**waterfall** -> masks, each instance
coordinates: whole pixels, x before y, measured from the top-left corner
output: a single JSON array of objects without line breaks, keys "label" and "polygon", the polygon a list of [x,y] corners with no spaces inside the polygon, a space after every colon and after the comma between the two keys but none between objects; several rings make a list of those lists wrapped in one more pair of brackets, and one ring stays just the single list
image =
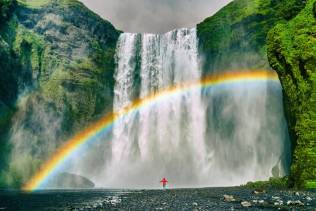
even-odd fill
[{"label": "waterfall", "polygon": [[[282,106],[282,97],[279,85],[271,85],[267,82],[259,85],[247,85],[232,87],[224,87],[209,91],[203,90],[185,93],[141,110],[135,114],[128,116],[121,121],[114,125],[111,144],[111,153],[101,175],[95,178],[97,185],[101,187],[130,188],[152,188],[159,187],[159,182],[162,177],[167,177],[172,187],[222,186],[237,185],[252,180],[268,179],[272,174],[272,169],[280,175],[284,174],[286,163],[286,135]],[[124,33],[120,36],[117,46],[116,59],[114,111],[119,111],[137,98],[142,98],[151,93],[159,92],[163,88],[188,81],[200,79],[203,75],[199,66],[198,43],[196,29],[181,29],[158,35],[154,34],[144,34]],[[273,112],[271,120],[267,112]]]}]

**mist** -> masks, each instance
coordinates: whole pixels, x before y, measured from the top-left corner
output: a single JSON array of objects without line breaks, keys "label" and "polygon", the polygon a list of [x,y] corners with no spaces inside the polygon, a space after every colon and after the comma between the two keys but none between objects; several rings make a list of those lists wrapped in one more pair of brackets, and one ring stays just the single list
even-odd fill
[{"label": "mist", "polygon": [[53,106],[46,104],[40,96],[35,93],[31,94],[26,91],[20,95],[17,105],[18,111],[13,118],[13,122],[10,134],[11,153],[9,159],[9,167],[6,173],[7,183],[12,187],[19,187],[29,179],[43,162],[60,146],[62,142],[60,138],[63,135],[62,124],[63,117],[57,112]]},{"label": "mist", "polygon": [[231,2],[231,0],[81,0],[85,5],[105,19],[111,22],[116,28],[126,32],[142,32],[161,33],[169,31],[173,29],[186,27],[187,28],[193,27],[198,23],[217,12],[221,8]]}]

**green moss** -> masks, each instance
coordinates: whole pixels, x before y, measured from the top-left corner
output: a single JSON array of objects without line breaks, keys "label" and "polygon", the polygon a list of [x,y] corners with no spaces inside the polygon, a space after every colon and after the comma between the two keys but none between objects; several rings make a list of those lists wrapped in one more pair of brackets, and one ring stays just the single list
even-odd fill
[{"label": "green moss", "polygon": [[[19,161],[17,162],[11,163],[10,167],[7,172],[5,172],[3,176],[6,183],[9,187],[14,188],[19,188],[26,182],[28,178],[26,176],[37,170],[40,163],[42,162],[40,158],[36,158],[29,154],[29,155],[24,154],[19,157]],[[23,171],[20,170],[23,169]]]},{"label": "green moss", "polygon": [[205,55],[204,66],[203,68],[205,73],[223,70],[238,69],[268,69],[269,65],[266,54],[266,38],[270,29],[278,23],[285,20],[284,12],[290,9],[295,9],[292,15],[304,7],[304,1],[289,0],[257,0],[253,1],[243,0],[235,0],[229,4],[213,16],[208,18],[198,25],[198,32],[200,51]]},{"label": "green moss", "polygon": [[17,0],[18,2],[24,6],[32,8],[39,8],[46,5],[52,1],[50,0]]},{"label": "green moss", "polygon": [[305,6],[306,2],[305,0],[288,0],[284,1],[284,0],[282,2],[278,8],[278,14],[284,18],[285,20],[289,20],[296,16]]},{"label": "green moss", "polygon": [[1,0],[0,3],[0,26],[1,28],[1,24],[2,24],[9,19],[11,15],[15,5],[15,0]]},{"label": "green moss", "polygon": [[1,105],[0,103],[0,134],[2,134],[7,127],[10,120],[14,113],[14,110],[7,107],[3,108],[6,105]]},{"label": "green moss", "polygon": [[278,72],[284,91],[286,113],[293,143],[295,147],[293,155],[293,163],[291,169],[291,185],[298,188],[307,187],[312,187],[305,181],[314,181],[316,178],[316,135],[315,131],[316,127],[316,114],[315,110],[316,94],[316,41],[315,37],[316,33],[316,22],[315,15],[313,11],[316,0],[309,0],[303,10],[294,18],[287,23],[278,24],[274,29],[269,32],[268,39],[268,56],[271,66]]},{"label": "green moss", "polygon": [[238,69],[243,69],[247,68],[252,69],[267,68],[269,67],[266,56],[265,49],[265,41],[267,33],[279,19],[276,14],[276,5],[273,0],[263,1],[258,0],[254,1],[240,0],[232,2],[216,14],[198,25],[198,32],[200,51],[205,54],[204,73],[212,72],[221,70]]},{"label": "green moss", "polygon": [[265,181],[249,182],[245,185],[242,185],[242,187],[244,187],[254,189],[259,189],[263,190],[268,189],[287,189],[288,187],[288,178],[286,177],[282,178],[270,178],[269,181]]},{"label": "green moss", "polygon": [[308,189],[316,189],[316,180],[312,181],[305,181],[305,188]]},{"label": "green moss", "polygon": [[42,54],[44,47],[44,42],[43,38],[25,29],[23,26],[19,25],[16,29],[15,39],[13,45],[13,49],[18,56],[20,57],[20,61],[22,64],[24,66],[31,70],[33,77],[38,77],[38,75],[41,71],[41,66]]}]

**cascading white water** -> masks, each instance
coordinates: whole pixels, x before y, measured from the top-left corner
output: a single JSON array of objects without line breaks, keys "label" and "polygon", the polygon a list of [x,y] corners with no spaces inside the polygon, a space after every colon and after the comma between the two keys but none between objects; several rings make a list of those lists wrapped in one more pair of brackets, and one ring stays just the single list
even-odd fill
[{"label": "cascading white water", "polygon": [[[272,103],[274,113],[282,111],[282,96],[271,97],[271,87],[267,82],[259,85],[245,85],[231,88],[227,87],[215,89],[205,94],[201,91],[187,92],[150,107],[142,109],[136,114],[128,116],[114,126],[111,145],[112,151],[111,156],[101,175],[94,177],[97,186],[104,187],[127,188],[152,188],[159,187],[159,180],[163,177],[167,177],[172,187],[222,186],[237,185],[252,180],[266,179],[272,175],[271,169],[276,166],[283,175],[286,150],[284,141],[286,141],[283,114],[277,113],[277,117],[267,118],[267,100],[280,98]],[[196,29],[180,29],[161,35],[124,33],[119,38],[116,57],[117,65],[115,76],[116,83],[115,87],[114,110],[119,111],[138,97],[142,98],[165,87],[188,81],[200,79],[202,74],[199,66],[198,45]]]},{"label": "cascading white water", "polygon": [[[112,155],[112,162],[107,169],[108,173],[105,180],[105,185],[115,187],[155,187],[160,184],[153,185],[164,175],[171,179],[177,179],[177,185],[194,185],[199,178],[192,171],[202,171],[206,164],[204,133],[205,126],[204,117],[204,110],[200,93],[195,92],[176,97],[153,107],[141,110],[137,116],[129,116],[113,128]],[[188,80],[198,80],[201,76],[201,72],[198,67],[198,61],[196,33],[195,29],[183,29],[170,32],[163,35],[145,34],[141,35],[125,33],[120,37],[117,50],[117,65],[114,107],[114,111],[119,111],[132,102],[135,97],[135,92],[139,92],[139,97],[144,97],[153,92],[157,92],[161,89],[175,84],[179,84]],[[135,82],[138,73],[140,88]],[[188,183],[187,177],[194,179],[191,184]],[[141,59],[137,60],[137,53]],[[135,91],[138,87],[139,91]]]}]

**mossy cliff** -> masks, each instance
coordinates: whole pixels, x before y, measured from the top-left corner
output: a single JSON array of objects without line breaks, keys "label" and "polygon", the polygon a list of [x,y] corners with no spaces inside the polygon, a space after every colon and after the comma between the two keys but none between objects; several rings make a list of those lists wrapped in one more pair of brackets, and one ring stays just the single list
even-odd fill
[{"label": "mossy cliff", "polygon": [[316,0],[309,0],[303,10],[294,18],[287,22],[280,23],[269,32],[268,39],[268,55],[271,66],[278,72],[284,91],[284,100],[285,110],[293,143],[294,143],[293,162],[291,170],[290,184],[298,188],[316,188],[316,17]]},{"label": "mossy cliff", "polygon": [[201,52],[204,56],[204,72],[207,73],[225,70],[238,69],[268,69],[270,68],[266,52],[266,37],[270,29],[279,22],[291,18],[297,14],[305,5],[304,1],[298,0],[235,0],[229,4],[213,16],[206,19],[197,26],[198,30],[199,43]]},{"label": "mossy cliff", "polygon": [[[72,0],[26,1],[0,0],[1,16],[6,17],[1,19],[0,30],[0,109],[1,147],[2,151],[10,150],[12,154],[21,154],[19,158],[10,158],[10,165],[0,169],[5,169],[6,182],[12,186],[20,186],[33,172],[48,154],[52,153],[58,145],[55,139],[62,141],[103,114],[112,110],[114,78],[114,58],[116,43],[120,33],[112,25],[89,10],[80,2]],[[15,134],[23,134],[24,138],[32,137],[32,141],[28,143],[15,135],[7,144],[8,128]],[[17,145],[21,148],[30,149],[22,153],[14,147],[7,146]],[[47,133],[47,128],[54,127],[54,135]],[[53,147],[45,147],[45,142],[54,142]],[[54,126],[56,119],[58,119],[58,126]],[[3,158],[0,163],[6,163]]]},{"label": "mossy cliff", "polygon": [[291,135],[293,155],[289,185],[300,188],[307,187],[316,187],[316,112],[316,82],[315,69],[316,65],[315,20],[315,0],[306,1],[298,0],[235,0],[229,4],[213,16],[208,18],[198,25],[198,33],[200,49],[204,56],[203,68],[205,74],[219,71],[237,69],[273,69],[278,72],[284,91],[284,105]]}]

